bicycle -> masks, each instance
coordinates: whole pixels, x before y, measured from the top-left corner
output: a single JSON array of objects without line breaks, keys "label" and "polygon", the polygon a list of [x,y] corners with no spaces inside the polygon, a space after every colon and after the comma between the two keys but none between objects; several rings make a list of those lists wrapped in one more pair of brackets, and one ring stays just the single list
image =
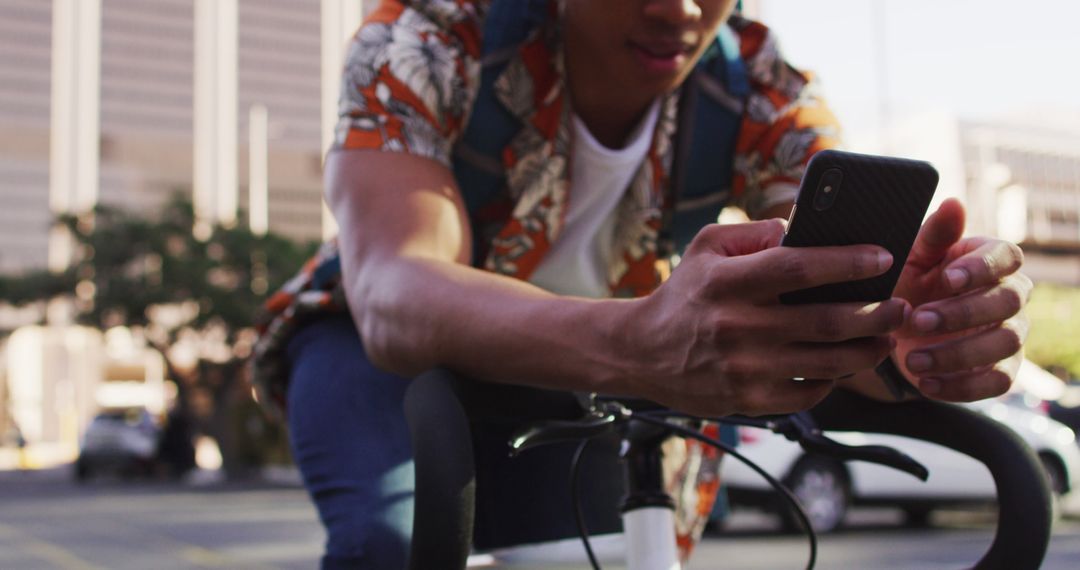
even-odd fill
[{"label": "bicycle", "polygon": [[[628,570],[676,570],[681,567],[676,547],[672,501],[663,488],[660,445],[673,434],[721,448],[738,460],[739,452],[693,428],[704,420],[768,428],[800,443],[807,451],[883,464],[925,479],[928,473],[921,464],[897,450],[880,446],[847,447],[824,436],[823,431],[863,431],[912,437],[948,447],[972,457],[987,466],[998,490],[999,513],[995,536],[988,550],[974,567],[980,570],[1021,570],[1038,568],[1048,548],[1052,520],[1051,493],[1038,458],[1014,432],[993,420],[963,407],[921,399],[898,403],[882,403],[839,390],[808,413],[771,417],[694,418],[644,401],[580,395],[539,410],[529,403],[538,391],[528,388],[479,386],[440,369],[417,377],[407,392],[405,410],[413,440],[416,475],[415,515],[409,568],[464,568],[471,548],[476,492],[470,422],[483,417],[523,418],[508,448],[514,454],[555,442],[579,441],[570,469],[570,487],[578,485],[577,466],[590,440],[615,433],[620,439],[627,492],[622,504],[622,520],[626,537]],[[816,536],[793,495],[773,480],[773,485],[784,494],[810,536],[809,569],[816,563]],[[579,506],[574,519],[593,568],[600,568],[589,544]],[[579,417],[568,417],[574,404]],[[768,480],[772,477],[755,467]]]}]

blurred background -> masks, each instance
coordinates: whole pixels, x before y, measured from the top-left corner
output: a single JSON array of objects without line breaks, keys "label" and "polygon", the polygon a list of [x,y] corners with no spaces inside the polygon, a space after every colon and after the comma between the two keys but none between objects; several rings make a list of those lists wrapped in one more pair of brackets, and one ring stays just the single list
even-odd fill
[{"label": "blurred background", "polygon": [[[50,472],[56,480],[178,481],[185,485],[297,485],[283,427],[258,406],[244,374],[259,305],[335,229],[321,202],[321,164],[334,124],[343,47],[374,0],[0,0],[0,472]],[[1034,323],[1026,355],[1036,364],[1018,389],[1025,406],[1076,427],[1080,363],[1080,76],[1070,71],[1080,50],[1080,5],[1056,0],[953,0],[743,0],[743,11],[775,29],[792,64],[815,71],[843,125],[849,149],[929,159],[942,174],[937,201],[955,195],[970,207],[969,231],[1017,241],[1027,256],[1026,271],[1038,284],[1029,309]],[[287,496],[305,530],[295,555],[310,562],[320,546],[314,515],[298,493]],[[195,554],[176,564],[199,566]]]}]

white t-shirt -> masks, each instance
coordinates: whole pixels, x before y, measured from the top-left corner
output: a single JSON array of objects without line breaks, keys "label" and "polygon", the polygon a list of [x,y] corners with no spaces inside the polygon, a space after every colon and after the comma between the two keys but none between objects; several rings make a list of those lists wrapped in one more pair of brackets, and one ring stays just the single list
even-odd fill
[{"label": "white t-shirt", "polygon": [[574,137],[570,169],[569,203],[564,226],[560,234],[529,279],[531,283],[556,294],[599,298],[609,296],[608,270],[612,259],[617,206],[648,153],[659,114],[659,100],[652,106],[621,149],[609,149],[598,142],[575,114],[571,119]]}]

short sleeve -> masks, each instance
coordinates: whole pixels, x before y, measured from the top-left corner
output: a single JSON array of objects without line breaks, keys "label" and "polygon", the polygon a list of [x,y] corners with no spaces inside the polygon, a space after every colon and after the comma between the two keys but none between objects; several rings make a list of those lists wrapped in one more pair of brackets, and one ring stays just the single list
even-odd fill
[{"label": "short sleeve", "polygon": [[463,129],[478,88],[480,68],[480,34],[486,3],[467,0],[385,0],[367,18],[350,43],[343,75],[337,122],[332,150],[367,149],[407,153],[433,159],[449,166],[451,147]]},{"label": "short sleeve", "polygon": [[739,35],[742,56],[747,66],[751,86],[736,147],[733,204],[742,208],[752,218],[773,206],[794,201],[798,187],[810,158],[819,150],[840,146],[840,127],[835,117],[823,100],[818,83],[811,74],[797,70],[783,59],[774,34],[761,24],[740,18],[733,18],[731,24]]}]

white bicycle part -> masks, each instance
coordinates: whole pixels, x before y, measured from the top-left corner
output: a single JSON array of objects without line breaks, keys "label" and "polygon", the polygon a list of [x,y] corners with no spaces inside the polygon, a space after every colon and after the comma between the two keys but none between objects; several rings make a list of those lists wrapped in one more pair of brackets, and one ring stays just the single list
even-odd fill
[{"label": "white bicycle part", "polygon": [[622,516],[626,542],[627,570],[680,570],[681,566],[679,560],[675,534],[674,512],[671,508],[658,506],[638,508],[624,512]]}]

